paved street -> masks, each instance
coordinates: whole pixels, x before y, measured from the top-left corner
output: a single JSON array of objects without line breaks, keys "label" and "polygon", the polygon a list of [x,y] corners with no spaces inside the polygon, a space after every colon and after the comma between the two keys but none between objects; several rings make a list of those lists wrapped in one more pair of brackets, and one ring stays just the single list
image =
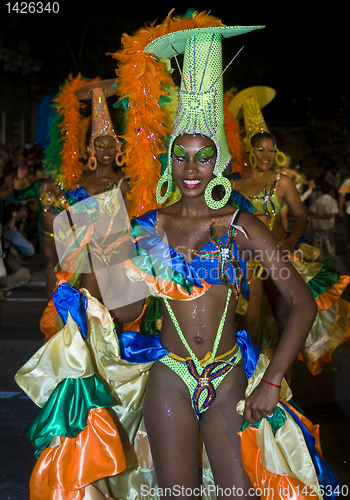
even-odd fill
[{"label": "paved street", "polygon": [[[0,462],[0,500],[29,500],[28,486],[31,471],[35,463],[32,446],[25,436],[26,430],[37,414],[38,410],[32,401],[23,394],[13,380],[14,374],[42,344],[42,335],[38,328],[39,319],[46,304],[44,285],[44,275],[41,260],[37,255],[27,263],[32,272],[32,280],[30,284],[16,291],[4,302],[0,302],[1,327],[0,332],[0,362],[1,366],[0,377],[0,439],[1,445]],[[312,422],[320,424],[321,441],[325,459],[337,474],[343,485],[350,485],[350,342],[336,348],[331,363],[326,365],[322,373],[315,377],[311,376],[306,368],[301,362],[298,366],[299,382],[295,400]],[[346,248],[346,236],[344,226],[338,226],[336,236],[338,257],[335,266],[343,273],[350,273],[350,255]],[[350,301],[350,286],[343,297]]]}]

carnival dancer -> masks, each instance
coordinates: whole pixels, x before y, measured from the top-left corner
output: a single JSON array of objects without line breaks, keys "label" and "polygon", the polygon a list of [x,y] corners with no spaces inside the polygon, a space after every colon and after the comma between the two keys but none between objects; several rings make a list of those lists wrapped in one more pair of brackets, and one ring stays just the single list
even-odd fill
[{"label": "carnival dancer", "polygon": [[[143,98],[135,109],[119,72],[117,83],[121,97],[129,99],[129,117],[147,111],[147,101],[153,107],[155,94],[144,85],[158,73],[157,84],[166,80],[167,59],[184,52],[184,59],[177,117],[169,141],[165,170],[156,185],[158,205],[166,203],[174,179],[181,194],[180,200],[163,209],[152,209],[130,221],[130,233],[135,245],[125,264],[129,280],[120,295],[124,298],[148,290],[161,299],[164,318],[160,335],[147,336],[134,331],[121,331],[117,338],[109,312],[84,289],[78,292],[63,281],[53,296],[66,325],[16,375],[17,382],[33,399],[44,403],[42,422],[47,404],[59,416],[60,398],[51,399],[65,376],[72,380],[84,380],[93,368],[113,396],[114,404],[110,409],[121,432],[127,465],[127,469],[108,478],[103,470],[99,479],[85,488],[80,498],[137,498],[148,496],[221,498],[229,488],[232,497],[253,496],[252,485],[262,498],[271,498],[263,486],[273,486],[273,498],[284,498],[283,487],[288,488],[290,497],[307,498],[314,490],[319,500],[327,483],[335,492],[338,482],[322,459],[315,427],[287,403],[292,394],[282,376],[304,341],[316,313],[312,295],[290,263],[281,260],[275,238],[257,218],[228,204],[232,186],[222,175],[231,158],[224,132],[222,69],[222,39],[252,31],[254,27],[225,27],[218,19],[202,14],[184,20],[170,16],[160,25],[142,29],[132,37],[125,37],[123,51],[115,56],[123,60],[121,73],[135,66],[135,54],[145,63],[138,70]],[[245,272],[244,250],[255,252],[262,249],[265,268],[288,269],[292,277],[287,283],[276,276],[276,285],[291,307],[290,319],[271,363],[253,347],[246,331],[234,332],[234,316],[239,293],[248,293]],[[52,499],[58,487],[62,498],[68,498],[67,485],[54,480],[67,465],[60,461],[62,446],[60,430],[51,422],[50,428],[38,425],[31,429],[31,437],[44,451],[32,481],[34,498],[45,498],[46,474],[51,476]],[[120,322],[136,319],[145,306],[143,299],[114,309],[113,313]],[[147,129],[150,150],[156,158],[164,150],[157,144],[159,137]],[[82,471],[91,458],[95,475],[95,455],[85,454]],[[58,459],[55,465],[47,445],[54,434],[51,445]],[[273,249],[275,257],[270,261],[264,257]],[[45,373],[45,385],[35,376]],[[206,450],[199,450],[200,434]],[[221,186],[225,189],[224,198],[220,197]],[[241,429],[241,445],[236,434]],[[165,86],[158,96],[166,94]],[[137,49],[143,45],[142,55]],[[55,355],[60,348],[60,359]]]},{"label": "carnival dancer", "polygon": [[[329,263],[315,262],[320,253],[320,249],[301,243],[297,252],[296,245],[307,224],[307,217],[299,194],[292,180],[287,176],[270,169],[275,163],[282,168],[286,156],[278,150],[275,139],[268,129],[261,110],[267,104],[275,97],[275,90],[268,87],[250,87],[237,94],[232,100],[229,106],[234,118],[238,120],[243,117],[245,126],[245,145],[251,167],[232,183],[233,189],[245,197],[245,207],[252,212],[268,227],[279,243],[279,248],[287,253],[285,258],[290,258],[293,264],[310,288],[318,306],[318,314],[299,356],[308,366],[314,376],[322,371],[324,360],[329,362],[334,349],[348,338],[350,333],[349,304],[339,297],[350,281],[350,276],[340,276]],[[273,283],[270,276],[264,272],[261,276],[261,267],[256,256],[250,265],[259,271],[255,273],[256,279],[251,279],[249,305],[241,298],[239,309],[242,315],[239,325],[249,331],[251,337],[270,358],[278,343],[278,338],[284,327],[289,315],[289,307]],[[281,216],[281,207],[288,206],[294,217],[294,225],[290,234],[286,233]],[[287,373],[290,383],[297,378],[295,365]],[[330,313],[335,321],[329,322]]]},{"label": "carnival dancer", "polygon": [[[69,212],[61,212],[61,216],[55,219],[54,241],[58,259],[55,270],[55,286],[62,278],[77,288],[84,286],[96,297],[101,299],[102,295],[97,280],[96,273],[92,272],[89,261],[91,252],[85,250],[88,243],[94,257],[108,266],[116,255],[120,253],[120,245],[128,240],[127,229],[125,221],[128,202],[127,195],[129,187],[121,168],[123,164],[121,148],[121,142],[115,133],[106,101],[107,97],[115,94],[114,79],[101,81],[94,81],[74,88],[74,93],[60,105],[62,114],[67,114],[67,122],[71,127],[72,101],[77,111],[82,105],[82,101],[87,100],[91,102],[92,115],[90,140],[87,148],[89,155],[87,168],[76,159],[78,150],[77,142],[70,141],[63,146],[62,161],[58,169],[54,162],[51,168],[51,174],[56,176],[58,182],[67,187],[65,191],[65,207]],[[52,299],[43,314],[40,323],[40,328],[46,340],[56,333],[61,323]],[[108,279],[100,277],[100,286],[107,286]],[[73,131],[69,130],[66,135],[66,142]],[[66,164],[74,162],[71,168]],[[79,123],[74,123],[75,128]]]},{"label": "carnival dancer", "polygon": [[[74,78],[70,75],[61,87],[52,103],[52,115],[49,133],[50,142],[44,152],[45,156],[43,162],[45,176],[28,185],[28,169],[22,166],[18,167],[17,175],[14,182],[14,196],[19,202],[31,199],[36,200],[38,211],[39,245],[44,257],[46,280],[46,294],[50,302],[57,280],[55,274],[55,268],[58,263],[57,247],[60,247],[64,235],[58,233],[54,235],[53,224],[55,217],[66,208],[67,202],[65,191],[76,187],[77,180],[81,178],[83,167],[81,160],[86,151],[85,141],[86,129],[83,125],[84,121],[80,113],[82,105],[76,93],[77,89],[87,84],[87,80],[80,75]],[[90,81],[90,84],[101,79],[98,78]],[[75,150],[77,154],[70,154],[70,150]],[[58,253],[62,253],[64,248],[59,248]],[[69,196],[67,201],[74,202]]]}]

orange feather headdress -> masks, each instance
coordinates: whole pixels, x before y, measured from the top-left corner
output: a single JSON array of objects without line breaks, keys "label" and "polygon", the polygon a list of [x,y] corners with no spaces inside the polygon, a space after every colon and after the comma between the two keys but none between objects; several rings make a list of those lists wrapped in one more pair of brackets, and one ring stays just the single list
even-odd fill
[{"label": "orange feather headdress", "polygon": [[[57,151],[57,144],[51,143],[46,152],[46,170],[56,183],[61,186],[66,190],[76,189],[82,174],[83,165],[78,158],[86,151],[79,151],[82,143],[80,131],[82,122],[81,108],[85,106],[79,99],[77,95],[77,90],[87,84],[88,80],[84,78],[79,74],[76,78],[70,75],[62,86],[56,97],[53,101],[56,111],[58,117],[57,124],[59,130],[58,135],[52,134],[53,142],[60,143],[58,158],[56,154],[49,153],[52,151]],[[100,80],[97,78],[89,82],[94,82]]]}]

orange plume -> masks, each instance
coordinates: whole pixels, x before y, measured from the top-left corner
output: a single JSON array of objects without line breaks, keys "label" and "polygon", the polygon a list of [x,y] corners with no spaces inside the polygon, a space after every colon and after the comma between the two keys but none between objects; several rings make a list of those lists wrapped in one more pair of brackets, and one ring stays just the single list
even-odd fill
[{"label": "orange plume", "polygon": [[224,93],[224,111],[225,117],[224,128],[230,153],[232,157],[232,172],[237,172],[241,174],[248,169],[248,159],[245,148],[241,140],[241,136],[242,130],[238,121],[234,119],[232,114],[228,107],[234,95],[234,89],[232,88]]}]

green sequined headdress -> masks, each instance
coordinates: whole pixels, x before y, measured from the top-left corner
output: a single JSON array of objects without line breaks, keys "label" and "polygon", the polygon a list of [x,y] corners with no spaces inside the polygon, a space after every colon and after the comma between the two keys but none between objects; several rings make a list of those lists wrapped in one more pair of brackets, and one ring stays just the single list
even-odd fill
[{"label": "green sequined headdress", "polygon": [[[180,54],[184,54],[183,68],[181,72],[181,82],[177,115],[170,139],[168,151],[167,167],[157,186],[157,199],[158,203],[164,203],[171,191],[172,183],[172,146],[176,137],[183,134],[201,134],[210,138],[216,144],[217,154],[214,175],[221,178],[224,170],[230,162],[231,158],[224,130],[223,82],[221,77],[223,73],[222,58],[222,38],[228,38],[262,28],[263,26],[229,26],[223,27],[200,28],[180,31],[168,34],[158,38],[149,43],[143,51],[153,54],[160,59],[174,57]],[[162,186],[167,182],[167,189],[165,195],[161,194]]]}]

